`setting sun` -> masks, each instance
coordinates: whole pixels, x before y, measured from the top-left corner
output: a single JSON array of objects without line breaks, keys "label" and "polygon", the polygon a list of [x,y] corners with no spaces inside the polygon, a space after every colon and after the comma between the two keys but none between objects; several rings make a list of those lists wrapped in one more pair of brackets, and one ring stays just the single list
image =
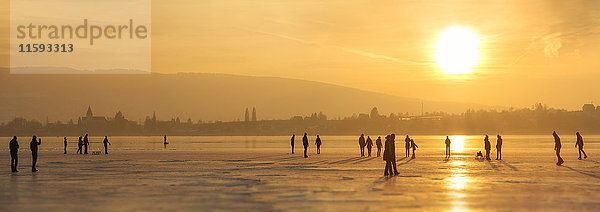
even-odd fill
[{"label": "setting sun", "polygon": [[479,55],[479,42],[480,38],[475,31],[468,28],[452,26],[446,29],[439,36],[437,43],[435,55],[437,63],[445,74],[464,74],[472,72],[472,69],[478,65]]}]

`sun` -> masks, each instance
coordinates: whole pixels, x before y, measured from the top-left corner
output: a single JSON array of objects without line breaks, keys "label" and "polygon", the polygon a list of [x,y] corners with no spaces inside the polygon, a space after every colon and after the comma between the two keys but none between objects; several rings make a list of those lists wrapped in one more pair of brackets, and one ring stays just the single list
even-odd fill
[{"label": "sun", "polygon": [[437,42],[435,56],[437,64],[442,70],[444,73],[453,75],[458,74],[464,74],[471,73],[474,68],[478,66],[478,62],[480,57],[479,52],[480,37],[474,30],[463,27],[453,26],[445,29],[440,35]]}]

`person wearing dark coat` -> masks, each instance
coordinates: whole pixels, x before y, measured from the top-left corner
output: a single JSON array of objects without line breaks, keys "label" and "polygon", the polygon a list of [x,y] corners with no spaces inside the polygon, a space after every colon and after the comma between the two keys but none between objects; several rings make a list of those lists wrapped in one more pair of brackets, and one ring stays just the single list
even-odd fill
[{"label": "person wearing dark coat", "polygon": [[405,157],[409,157],[410,155],[410,137],[407,135],[406,134],[405,141]]},{"label": "person wearing dark coat", "polygon": [[12,172],[18,172],[17,168],[18,164],[18,154],[19,144],[15,135],[12,140],[9,143],[9,147],[11,158],[11,168]]},{"label": "person wearing dark coat", "polygon": [[64,137],[64,142],[63,140],[64,148],[64,154],[67,154],[67,137]]},{"label": "person wearing dark coat", "polygon": [[488,135],[485,135],[484,142],[485,149],[486,153],[486,160],[491,160],[490,156],[488,155],[490,155],[491,147],[491,143],[490,143]]},{"label": "person wearing dark coat", "polygon": [[371,155],[371,152],[373,144],[373,142],[371,138],[369,137],[371,136],[368,136],[366,141],[366,145],[368,153],[368,157],[372,156]]},{"label": "person wearing dark coat", "polygon": [[377,157],[380,157],[381,150],[383,145],[382,144],[381,138],[380,136],[376,139],[377,153]]},{"label": "person wearing dark coat", "polygon": [[385,147],[383,155],[383,160],[387,161],[386,162],[386,165],[384,173],[384,175],[392,175],[390,174],[398,175],[399,173],[397,170],[396,166],[395,147],[395,136],[396,135],[393,134],[386,136]]},{"label": "person wearing dark coat", "polygon": [[576,132],[577,140],[575,144],[575,147],[578,147],[579,152],[579,156],[578,158],[579,160],[583,159],[581,157],[581,155],[583,151],[584,157],[584,159],[587,158],[587,155],[583,149],[584,143],[583,139],[579,132]]},{"label": "person wearing dark coat", "polygon": [[108,150],[108,145],[112,145],[111,144],[108,140],[107,136],[106,135],[103,141],[105,152],[105,154],[108,154],[107,148]]},{"label": "person wearing dark coat", "polygon": [[364,149],[366,145],[365,138],[364,139],[364,134],[360,134],[362,135],[360,136],[358,141],[361,153],[361,157],[364,157]]},{"label": "person wearing dark coat", "polygon": [[449,136],[446,136],[445,142],[446,152],[446,157],[450,157],[451,153],[451,148],[450,150],[451,143],[451,139],[450,141]]},{"label": "person wearing dark coat", "polygon": [[410,144],[412,149],[412,158],[413,160],[416,156],[415,155],[415,151],[418,147],[419,149],[418,144],[417,146],[413,139],[410,139],[411,144],[410,142]]},{"label": "person wearing dark coat", "polygon": [[561,143],[560,138],[555,131],[553,131],[553,135],[555,143],[554,149],[556,152],[557,160],[558,160],[556,164],[558,166],[562,165],[564,162],[564,161],[560,155],[560,151],[562,146]]},{"label": "person wearing dark coat", "polygon": [[294,150],[295,140],[294,142],[295,138],[295,134],[293,134],[293,136],[291,138],[291,144],[290,142],[291,146],[292,154],[294,154]]},{"label": "person wearing dark coat", "polygon": [[39,142],[36,138],[36,136],[33,136],[32,140],[30,143],[30,149],[32,153],[32,172],[36,172],[38,171],[36,168],[37,159],[38,151],[38,146],[41,145],[41,139],[40,137]]},{"label": "person wearing dark coat", "polygon": [[320,147],[322,143],[321,139],[319,135],[318,134],[315,142],[316,147],[317,145],[317,154],[320,154]]},{"label": "person wearing dark coat", "polygon": [[88,134],[85,134],[85,135],[83,139],[84,150],[84,154],[88,154],[88,147],[89,145]]},{"label": "person wearing dark coat", "polygon": [[78,148],[76,154],[82,154],[82,149],[83,143],[82,138],[83,137],[79,136],[78,141]]},{"label": "person wearing dark coat", "polygon": [[496,160],[502,160],[501,157],[502,156],[501,151],[503,143],[503,141],[500,135],[497,135],[497,145],[496,143],[497,155]]},{"label": "person wearing dark coat", "polygon": [[307,151],[309,144],[307,136],[307,134],[305,131],[303,138],[304,153],[304,157],[307,158],[308,158]]}]

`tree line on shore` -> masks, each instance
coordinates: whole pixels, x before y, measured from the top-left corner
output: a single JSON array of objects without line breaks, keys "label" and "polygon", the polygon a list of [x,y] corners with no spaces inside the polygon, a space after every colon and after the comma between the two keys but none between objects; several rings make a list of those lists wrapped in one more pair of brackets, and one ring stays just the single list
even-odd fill
[{"label": "tree line on shore", "polygon": [[349,117],[330,119],[323,113],[314,113],[308,116],[295,116],[286,120],[231,121],[227,122],[216,121],[212,122],[194,122],[190,119],[181,122],[178,117],[165,121],[157,120],[155,116],[149,117],[142,123],[127,120],[120,111],[112,118],[97,121],[83,122],[66,122],[42,123],[36,120],[29,120],[17,117],[6,123],[0,124],[0,135],[5,136],[37,134],[47,136],[77,135],[86,132],[98,134],[121,135],[265,135],[287,135],[291,132],[300,131],[318,132],[323,135],[350,135],[364,132],[373,134],[393,131],[408,132],[415,134],[480,134],[484,132],[502,132],[506,134],[533,134],[546,133],[553,130],[570,131],[581,131],[589,134],[600,133],[600,110],[594,110],[570,111],[550,108],[542,104],[537,104],[531,108],[511,109],[499,111],[493,110],[469,110],[460,114],[451,114],[439,112],[416,115],[397,113],[382,116],[375,107],[368,113],[354,114]]}]

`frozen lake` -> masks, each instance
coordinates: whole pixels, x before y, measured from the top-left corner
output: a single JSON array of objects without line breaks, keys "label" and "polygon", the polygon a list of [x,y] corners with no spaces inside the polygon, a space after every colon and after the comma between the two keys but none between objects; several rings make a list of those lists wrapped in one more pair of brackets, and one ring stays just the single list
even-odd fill
[{"label": "frozen lake", "polygon": [[[44,137],[39,156],[37,173],[30,173],[31,156],[28,145],[31,138],[20,137],[20,173],[10,174],[8,147],[9,137],[1,138],[7,143],[0,148],[4,151],[5,171],[0,176],[0,211],[60,210],[65,211],[83,210],[88,211],[176,210],[203,211],[226,210],[279,211],[308,211],[341,210],[350,211],[415,210],[445,211],[534,210],[564,211],[569,210],[600,211],[600,136],[584,135],[585,148],[590,158],[578,161],[574,135],[562,134],[564,166],[556,166],[551,134],[538,136],[504,135],[503,161],[481,161],[474,158],[475,152],[483,149],[483,136],[452,136],[454,157],[445,160],[443,136],[413,136],[419,147],[416,159],[404,158],[403,136],[398,134],[396,143],[399,177],[383,177],[384,161],[375,157],[360,157],[356,136],[323,136],[322,154],[315,155],[314,137],[310,136],[309,158],[301,158],[301,136],[296,137],[296,154],[290,154],[288,136],[240,137],[168,137],[170,144],[164,149],[161,137],[109,137],[112,144],[109,155],[75,155],[76,138],[69,138],[69,155],[62,154],[62,137]],[[102,137],[91,137],[91,151],[100,151]],[[493,147],[496,143],[495,135],[489,135]]]}]

